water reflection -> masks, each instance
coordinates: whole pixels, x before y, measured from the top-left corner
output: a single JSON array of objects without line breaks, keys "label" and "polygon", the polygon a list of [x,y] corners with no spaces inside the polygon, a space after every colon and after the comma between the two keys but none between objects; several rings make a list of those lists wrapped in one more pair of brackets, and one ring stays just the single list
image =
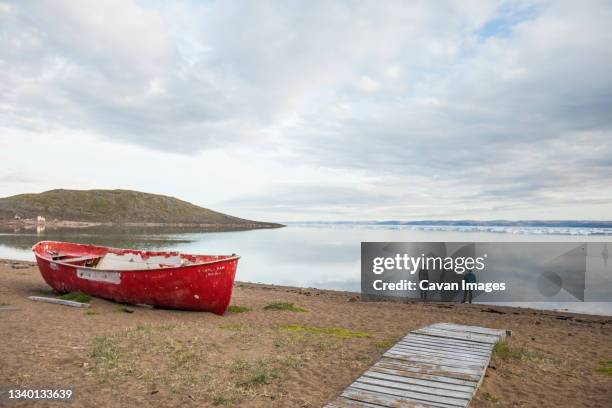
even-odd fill
[{"label": "water reflection", "polygon": [[42,240],[65,241],[106,246],[148,249],[169,249],[180,243],[189,242],[186,238],[175,238],[171,233],[176,231],[147,230],[123,228],[97,227],[78,229],[52,229],[37,225],[36,229],[26,230],[14,230],[0,229],[0,245],[19,250],[15,252],[15,257],[23,260],[24,250],[29,251],[34,244]]}]

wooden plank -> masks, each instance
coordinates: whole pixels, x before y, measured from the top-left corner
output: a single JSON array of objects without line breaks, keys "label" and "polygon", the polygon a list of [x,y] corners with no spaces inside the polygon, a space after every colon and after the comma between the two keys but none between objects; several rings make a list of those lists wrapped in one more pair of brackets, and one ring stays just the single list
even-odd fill
[{"label": "wooden plank", "polygon": [[492,345],[487,343],[470,342],[465,340],[446,338],[426,335],[413,333],[406,338],[402,339],[404,342],[420,340],[418,341],[426,342],[448,346],[452,346],[461,347],[467,348],[471,350],[488,352]]},{"label": "wooden plank", "polygon": [[473,387],[477,384],[477,380],[471,380],[424,373],[417,369],[411,368],[403,364],[396,365],[382,361],[373,366],[369,371],[389,374],[408,379],[420,379],[433,381],[440,384],[457,385],[463,385]]},{"label": "wooden plank", "polygon": [[83,256],[71,258],[67,258],[58,260],[58,262],[69,263],[73,263],[85,261],[94,260],[103,257],[100,255],[85,255]]},{"label": "wooden plank", "polygon": [[388,350],[396,349],[411,351],[414,353],[430,354],[434,354],[442,356],[455,356],[459,354],[463,356],[468,360],[477,362],[488,359],[486,354],[474,354],[469,352],[469,351],[457,349],[448,349],[439,347],[425,346],[417,344],[409,344],[399,343]]},{"label": "wooden plank", "polygon": [[11,306],[1,306],[0,309],[0,311],[13,311],[20,310],[17,307]]},{"label": "wooden plank", "polygon": [[474,375],[459,373],[451,373],[437,369],[426,369],[422,367],[413,366],[401,361],[384,357],[371,369],[385,369],[394,370],[398,375],[417,376],[420,378],[435,378],[436,381],[460,384],[474,384],[479,381],[479,377]]},{"label": "wooden plank", "polygon": [[358,378],[335,400],[331,404],[328,408],[356,407],[391,407],[418,406],[448,408],[466,407],[481,383],[495,343],[505,337],[505,331],[474,326],[464,326],[451,323],[440,323],[412,331],[382,355],[380,360]]},{"label": "wooden plank", "polygon": [[487,353],[479,353],[473,352],[469,350],[459,348],[455,348],[425,344],[412,343],[408,344],[402,343],[398,343],[395,347],[399,347],[405,349],[410,349],[419,350],[426,353],[435,353],[456,355],[459,354],[471,357],[473,359],[477,360],[482,359],[486,359],[490,351]]},{"label": "wooden plank", "polygon": [[463,360],[459,355],[453,356],[441,356],[422,354],[417,354],[410,352],[398,354],[394,349],[384,354],[384,356],[404,361],[412,361],[424,365],[430,365],[437,366],[442,365],[446,366],[463,368],[477,372],[481,369],[486,362],[486,360],[476,362]]},{"label": "wooden plank", "polygon": [[486,350],[498,341],[489,342],[494,338],[488,336],[484,338],[480,337],[480,335],[465,334],[449,331],[427,329],[427,331],[415,331],[410,333],[410,337],[416,337],[422,339],[424,338],[429,341],[446,343],[451,344],[455,344],[458,346],[470,347],[474,349],[482,350]]},{"label": "wooden plank", "polygon": [[40,301],[54,304],[58,304],[68,306],[80,308],[89,308],[91,304],[87,303],[82,303],[73,301],[54,298],[34,296],[29,296],[28,299],[35,301]]},{"label": "wooden plank", "polygon": [[419,392],[402,390],[355,382],[349,387],[358,390],[367,391],[371,391],[392,396],[407,398],[423,402],[429,404],[437,404],[455,407],[466,407],[470,399],[464,399],[427,394]]},{"label": "wooden plank", "polygon": [[480,365],[476,366],[464,364],[464,363],[457,359],[453,360],[444,360],[425,357],[422,357],[411,355],[385,354],[384,356],[399,360],[405,364],[408,362],[420,368],[430,368],[451,372],[464,373],[474,375],[478,375],[483,366]]},{"label": "wooden plank", "polygon": [[469,385],[465,385],[449,384],[449,383],[432,380],[416,378],[392,374],[385,372],[381,372],[381,369],[376,369],[373,367],[361,376],[364,377],[382,379],[394,381],[398,383],[413,384],[444,390],[459,391],[473,393],[476,384]]},{"label": "wooden plank", "polygon": [[486,334],[497,335],[504,334],[506,330],[500,329],[486,328],[486,327],[471,325],[467,325],[449,322],[442,322],[436,323],[429,326],[433,328],[442,327],[447,327],[454,328],[461,331],[467,331]]},{"label": "wooden plank", "polygon": [[472,341],[484,343],[488,343],[499,337],[495,335],[466,332],[462,332],[445,328],[440,328],[424,327],[413,332],[418,333],[441,337],[447,337],[453,339],[461,339],[467,341]]},{"label": "wooden plank", "polygon": [[342,396],[337,397],[332,403],[327,404],[324,408],[353,408],[357,407],[374,408],[379,408],[383,407],[382,405],[369,403],[367,402],[351,400],[346,398]]},{"label": "wooden plank", "polygon": [[485,328],[477,326],[471,326],[461,325],[450,323],[440,323],[429,326],[435,328],[448,330],[460,332],[466,332],[471,333],[488,335],[495,336],[505,336],[505,330],[501,330],[495,329]]},{"label": "wooden plank", "polygon": [[438,330],[443,330],[448,332],[452,332],[461,334],[465,334],[488,337],[493,339],[493,343],[503,340],[506,336],[506,332],[501,330],[488,329],[485,331],[480,330],[477,328],[471,328],[474,326],[468,326],[468,329],[463,330],[459,327],[455,325],[451,325],[447,326],[441,326],[433,327],[433,329]]},{"label": "wooden plank", "polygon": [[430,367],[419,366],[418,364],[412,363],[414,365],[410,365],[411,362],[402,361],[402,365],[408,367],[405,371],[434,376],[460,380],[476,383],[480,380],[480,376],[478,374],[468,373],[457,371],[451,371],[447,369],[435,367],[428,368]]},{"label": "wooden plank", "polygon": [[474,363],[479,363],[482,361],[487,359],[487,355],[477,354],[473,354],[468,352],[464,350],[453,350],[443,349],[436,347],[432,347],[426,346],[422,347],[417,345],[411,345],[397,344],[387,351],[395,350],[407,352],[411,352],[416,354],[435,355],[442,357],[457,356],[459,355],[467,361],[470,361]]},{"label": "wooden plank", "polygon": [[491,345],[487,343],[480,343],[458,339],[445,338],[414,333],[413,333],[401,340],[405,342],[412,341],[418,341],[416,340],[427,342],[445,345],[450,345],[458,347],[463,347],[471,349],[477,351],[484,351],[486,352],[490,349]]},{"label": "wooden plank", "polygon": [[437,329],[428,328],[424,328],[415,331],[415,333],[420,334],[425,334],[431,336],[438,337],[471,341],[488,344],[492,344],[496,343],[499,339],[495,336],[479,334],[467,333],[462,333],[454,331]]},{"label": "wooden plank", "polygon": [[400,342],[393,346],[390,350],[396,349],[399,350],[409,350],[407,351],[418,350],[414,352],[418,352],[421,351],[427,353],[435,353],[457,355],[464,355],[469,356],[473,360],[480,360],[484,359],[489,355],[486,353],[474,354],[471,350],[458,348],[454,349],[441,349],[434,345],[427,344],[407,343]]},{"label": "wooden plank", "polygon": [[370,390],[364,390],[357,388],[350,386],[342,394],[343,397],[354,400],[376,404],[383,407],[424,407],[428,408],[432,407],[445,408],[458,408],[453,405],[432,402],[411,398],[406,396],[404,397],[377,392]]},{"label": "wooden plank", "polygon": [[384,394],[381,394],[369,392],[363,392],[360,390],[356,390],[348,386],[343,392],[340,397],[346,399],[353,401],[372,404],[381,407],[399,407],[403,404],[405,404],[404,400]]},{"label": "wooden plank", "polygon": [[471,353],[475,355],[487,355],[490,353],[491,347],[482,348],[478,348],[454,344],[450,342],[445,342],[436,340],[434,341],[414,337],[409,339],[406,341],[402,340],[396,344],[408,345],[412,345],[426,347],[431,347]]},{"label": "wooden plank", "polygon": [[387,352],[383,356],[413,363],[421,367],[430,367],[452,372],[459,372],[471,374],[479,374],[481,367],[462,363],[460,360],[437,359],[433,358],[424,358],[408,354],[400,354]]},{"label": "wooden plank", "polygon": [[472,390],[468,392],[462,391],[451,390],[415,384],[409,384],[392,380],[386,379],[375,378],[367,376],[361,376],[355,383],[359,383],[380,386],[399,390],[419,392],[424,394],[441,395],[454,398],[465,399],[471,398]]},{"label": "wooden plank", "polygon": [[473,355],[469,353],[460,351],[441,350],[436,348],[421,347],[412,345],[409,346],[400,344],[399,343],[392,348],[388,351],[396,350],[400,350],[417,354],[418,355],[426,355],[436,357],[456,357],[458,354],[462,356],[462,359],[475,363],[479,364],[484,361],[486,361],[486,355]]},{"label": "wooden plank", "polygon": [[466,380],[474,381],[476,382],[480,380],[479,375],[469,372],[450,370],[446,367],[435,365],[427,365],[406,360],[402,360],[388,357],[383,355],[386,364],[397,364],[409,371],[414,371],[434,375]]},{"label": "wooden plank", "polygon": [[410,349],[406,349],[395,347],[388,351],[388,353],[410,356],[421,359],[428,359],[433,362],[443,362],[447,361],[451,362],[460,361],[462,362],[461,366],[469,366],[479,368],[486,362],[486,358],[476,359],[469,359],[467,356],[460,353],[450,354],[441,354],[433,352],[426,352]]}]

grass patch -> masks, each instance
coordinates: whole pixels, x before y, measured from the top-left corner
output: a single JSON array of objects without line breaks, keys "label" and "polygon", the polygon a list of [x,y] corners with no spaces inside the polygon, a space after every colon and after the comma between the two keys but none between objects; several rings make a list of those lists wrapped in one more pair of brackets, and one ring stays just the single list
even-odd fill
[{"label": "grass patch", "polygon": [[123,305],[116,308],[116,312],[121,313],[127,313],[129,314],[134,313],[134,310],[129,308],[126,306]]},{"label": "grass patch", "polygon": [[506,341],[502,341],[496,343],[493,350],[495,356],[496,356],[502,360],[538,360],[542,359],[542,355],[539,353],[530,351],[522,347],[511,347]]},{"label": "grass patch", "polygon": [[[311,362],[330,361],[348,367],[356,372],[360,372],[372,363],[371,359],[375,357],[371,343],[376,339],[354,340],[359,351],[346,349],[347,338],[369,336],[369,333],[357,332],[342,328],[313,327],[292,325],[270,324],[227,323],[217,326],[218,332],[215,336],[224,347],[216,354],[211,353],[207,367],[210,377],[198,387],[205,393],[209,404],[231,406],[239,405],[242,401],[267,406],[282,398],[288,398],[284,388],[289,382],[293,383],[296,379],[293,373]],[[229,361],[224,351],[230,348],[236,353]]]},{"label": "grass patch", "polygon": [[81,303],[89,303],[93,297],[83,292],[70,292],[60,296],[59,295],[60,299],[78,302]]},{"label": "grass patch", "polygon": [[251,388],[258,385],[270,384],[272,380],[279,378],[280,375],[279,370],[275,365],[275,361],[272,359],[259,359],[252,362],[244,360],[236,360],[230,363],[230,371],[234,376],[234,383],[240,387]]},{"label": "grass patch", "polygon": [[10,306],[10,304],[5,302],[0,302],[0,307],[5,306]]},{"label": "grass patch", "polygon": [[85,315],[99,315],[99,312],[92,310],[87,310],[86,312],[85,310]]},{"label": "grass patch", "polygon": [[220,405],[228,405],[233,403],[237,400],[234,398],[229,398],[225,395],[213,395],[212,399],[213,405],[217,406]]},{"label": "grass patch", "polygon": [[381,351],[385,351],[392,347],[397,341],[396,339],[382,339],[384,340],[379,340],[373,343],[374,347],[379,350]]},{"label": "grass patch", "polygon": [[264,307],[264,310],[279,310],[295,312],[306,312],[306,309],[296,306],[292,303],[282,302],[272,302]]},{"label": "grass patch", "polygon": [[227,310],[230,313],[244,313],[252,311],[254,309],[247,307],[244,306],[230,305]]},{"label": "grass patch", "polygon": [[280,326],[280,328],[285,330],[292,331],[297,331],[329,335],[344,339],[357,338],[371,337],[371,334],[366,332],[354,331],[345,328],[335,327],[316,327],[312,326],[292,325],[285,326]]},{"label": "grass patch", "polygon": [[290,368],[295,368],[292,357],[275,356],[277,357],[261,358],[253,360],[239,359],[230,360],[216,367],[225,373],[227,377],[221,382],[212,376],[207,383],[200,385],[207,391],[207,397],[212,401],[213,405],[220,405],[233,406],[248,398],[253,398],[262,395],[269,396],[266,386],[276,381],[281,380]]},{"label": "grass patch", "polygon": [[488,401],[495,402],[499,401],[499,397],[497,397],[494,395],[488,392],[487,391],[484,395],[484,399]]},{"label": "grass patch", "polygon": [[[356,364],[351,360],[346,359],[339,351],[345,343],[341,339],[315,332],[281,330],[278,326],[247,324],[221,324],[213,329],[213,334],[198,325],[143,325],[95,337],[89,350],[88,375],[112,387],[128,381],[149,392],[153,390],[180,395],[188,395],[201,406],[234,406],[252,401],[262,406],[268,406],[271,400],[284,397],[283,388],[286,382],[293,381],[291,374],[309,361],[320,358],[323,353],[347,364]],[[230,358],[227,353],[228,349],[233,352]]]},{"label": "grass patch", "polygon": [[155,388],[159,385],[166,385],[173,393],[200,381],[205,367],[206,347],[195,339],[188,339],[182,340],[176,339],[169,333],[176,329],[176,325],[170,324],[163,325],[143,325],[102,336],[95,337],[92,350],[89,355],[93,360],[91,371],[104,381],[120,381],[124,378],[136,378],[144,382],[148,387]]},{"label": "grass patch", "polygon": [[605,374],[611,376],[612,376],[612,360],[602,360],[599,362],[599,366],[595,369],[596,372]]}]

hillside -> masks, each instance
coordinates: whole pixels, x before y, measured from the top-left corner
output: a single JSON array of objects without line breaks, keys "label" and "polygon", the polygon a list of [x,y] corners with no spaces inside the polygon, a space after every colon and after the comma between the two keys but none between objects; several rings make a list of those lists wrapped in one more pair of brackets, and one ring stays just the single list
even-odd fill
[{"label": "hillside", "polygon": [[133,224],[177,224],[240,228],[268,228],[281,227],[281,224],[266,223],[242,219],[217,212],[171,197],[160,195],[127,190],[68,190],[58,189],[36,194],[22,194],[0,199],[0,220],[14,222],[16,214],[22,219],[35,219],[39,215],[45,217],[48,223],[55,220],[94,223]]}]

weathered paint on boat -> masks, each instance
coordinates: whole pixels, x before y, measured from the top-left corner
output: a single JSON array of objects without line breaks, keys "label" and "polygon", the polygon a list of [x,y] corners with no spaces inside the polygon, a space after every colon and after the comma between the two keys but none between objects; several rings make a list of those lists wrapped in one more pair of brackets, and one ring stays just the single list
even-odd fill
[{"label": "weathered paint on boat", "polygon": [[[199,255],[181,254],[177,252],[160,252],[113,248],[64,242],[42,241],[33,246],[39,269],[45,281],[55,290],[61,292],[81,291],[90,295],[123,303],[152,305],[157,307],[211,312],[222,315],[230,303],[239,255]],[[119,259],[129,268],[106,266],[101,261],[105,258]]]}]

